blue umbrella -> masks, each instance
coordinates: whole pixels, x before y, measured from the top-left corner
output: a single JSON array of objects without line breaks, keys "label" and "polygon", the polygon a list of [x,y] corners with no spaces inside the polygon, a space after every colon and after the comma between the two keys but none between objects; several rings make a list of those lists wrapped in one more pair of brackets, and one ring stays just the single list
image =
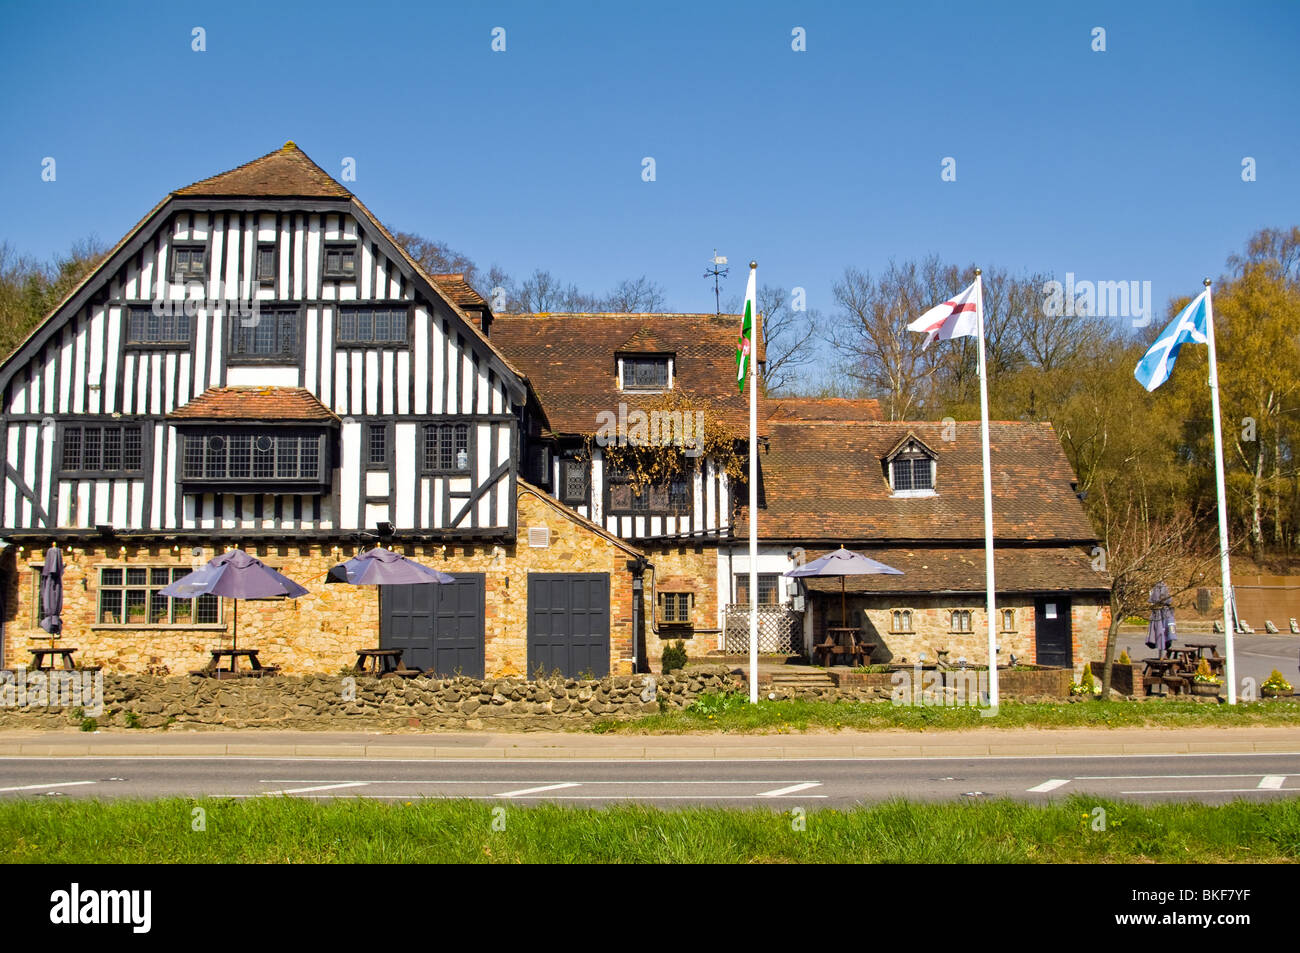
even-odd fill
[{"label": "blue umbrella", "polygon": [[851,575],[884,574],[903,574],[901,571],[853,551],[841,548],[807,564],[784,573],[788,577],[830,577],[839,576],[841,580],[841,624],[846,619],[844,577]]},{"label": "blue umbrella", "polygon": [[391,550],[375,547],[331,568],[327,576],[327,583],[347,583],[355,585],[400,585],[455,582],[454,577],[419,563]]},{"label": "blue umbrella", "polygon": [[[283,597],[295,598],[307,594],[308,590],[240,549],[234,549],[217,556],[204,565],[160,590],[160,594],[174,598],[191,599],[208,594],[235,599],[259,599]],[[235,601],[232,646],[237,648],[237,600]]]},{"label": "blue umbrella", "polygon": [[40,595],[44,614],[38,624],[51,635],[51,643],[61,632],[62,624],[61,613],[63,606],[63,592],[62,577],[64,566],[61,550],[52,545],[45,555],[44,563],[41,572]]},{"label": "blue umbrella", "polygon": [[1166,655],[1176,637],[1174,614],[1170,591],[1165,581],[1161,580],[1152,590],[1149,596],[1149,603],[1152,607],[1146,644],[1157,651],[1158,657]]},{"label": "blue umbrella", "polygon": [[[327,575],[326,583],[343,583],[380,586],[388,585],[441,584],[456,582],[455,577],[419,563],[391,550],[377,546],[331,568]],[[377,601],[381,592],[377,589]]]}]

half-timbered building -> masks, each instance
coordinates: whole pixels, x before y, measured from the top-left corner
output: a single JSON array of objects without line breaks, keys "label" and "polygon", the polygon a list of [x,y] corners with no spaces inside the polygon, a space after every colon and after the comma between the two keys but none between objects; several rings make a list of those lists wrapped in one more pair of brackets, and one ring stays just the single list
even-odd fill
[{"label": "half-timbered building", "polygon": [[[69,609],[86,658],[173,669],[227,624],[218,605],[184,606],[157,593],[168,580],[214,552],[236,544],[321,581],[326,562],[378,537],[463,568],[458,585],[386,598],[382,619],[281,644],[278,655],[290,667],[334,667],[367,640],[421,642],[410,634],[434,618],[453,650],[421,645],[415,655],[446,657],[448,671],[523,671],[529,664],[572,669],[564,655],[541,649],[540,629],[573,620],[605,647],[596,671],[630,667],[630,596],[619,606],[630,547],[573,512],[561,537],[580,532],[596,551],[612,547],[594,577],[578,559],[562,574],[519,579],[523,592],[549,585],[547,614],[519,620],[539,632],[533,644],[488,625],[492,574],[476,570],[486,558],[505,582],[507,567],[542,561],[555,536],[542,532],[559,510],[534,506],[538,532],[516,553],[529,435],[540,428],[525,379],[484,336],[485,320],[463,280],[427,275],[358,199],[291,143],[270,155],[169,194],[122,238],[103,261],[0,367],[0,425],[6,450],[0,490],[0,533],[11,546],[4,662],[20,665],[40,607],[33,605],[35,562],[52,543],[68,550]],[[591,605],[596,582],[604,594]]]}]

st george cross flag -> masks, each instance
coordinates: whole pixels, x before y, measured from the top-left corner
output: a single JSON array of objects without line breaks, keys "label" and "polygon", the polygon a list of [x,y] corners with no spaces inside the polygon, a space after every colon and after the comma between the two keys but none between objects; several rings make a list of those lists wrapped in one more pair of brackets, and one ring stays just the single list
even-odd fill
[{"label": "st george cross flag", "polygon": [[942,340],[965,336],[978,337],[981,322],[982,296],[980,292],[980,283],[978,280],[952,299],[932,308],[908,325],[908,330],[927,334],[921,350],[926,349],[936,338]]},{"label": "st george cross flag", "polygon": [[756,269],[750,268],[743,311],[742,326],[736,348],[737,381],[740,392],[744,392],[753,346],[753,323],[756,312]]},{"label": "st george cross flag", "polygon": [[1170,376],[1179,350],[1183,343],[1190,342],[1204,344],[1208,341],[1206,333],[1207,289],[1190,302],[1160,334],[1136,367],[1134,373],[1136,379],[1149,392],[1153,391],[1164,383]]}]

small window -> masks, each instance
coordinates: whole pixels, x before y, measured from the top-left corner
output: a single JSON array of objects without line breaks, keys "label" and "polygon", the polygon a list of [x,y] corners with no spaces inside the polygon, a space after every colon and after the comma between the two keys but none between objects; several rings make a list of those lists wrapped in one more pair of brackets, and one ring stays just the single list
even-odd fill
[{"label": "small window", "polygon": [[406,344],[408,339],[408,309],[404,307],[380,308],[365,306],[340,308],[337,326],[336,341],[340,344]]},{"label": "small window", "polygon": [[933,485],[931,460],[927,457],[912,458],[906,457],[899,457],[892,462],[893,478],[893,488],[895,492],[902,491],[933,490]]},{"label": "small window", "polygon": [[666,389],[668,385],[669,360],[667,356],[652,356],[648,357],[628,357],[623,359],[623,389],[628,390],[645,390]]},{"label": "small window", "polygon": [[213,595],[203,595],[192,600],[168,598],[158,591],[190,573],[190,569],[179,567],[152,567],[131,566],[119,568],[100,568],[96,622],[102,625],[132,625],[151,627],[221,624],[220,599]]},{"label": "small window", "polygon": [[205,244],[191,244],[181,243],[173,246],[172,251],[172,268],[171,272],[174,280],[183,281],[195,279],[202,279],[206,273],[206,266],[207,248]]},{"label": "small window", "polygon": [[587,494],[587,477],[586,464],[580,460],[562,460],[560,464],[560,494],[562,502],[571,505],[580,505],[586,502]]},{"label": "small window", "polygon": [[354,279],[357,273],[357,249],[355,243],[330,243],[325,246],[325,262],[324,277],[329,278]]},{"label": "small window", "polygon": [[953,610],[951,614],[951,631],[957,633],[967,633],[972,631],[971,612],[968,610]]},{"label": "small window", "polygon": [[892,621],[891,631],[898,633],[910,633],[914,631],[912,627],[912,610],[892,610]]},{"label": "small window", "polygon": [[368,424],[367,455],[367,464],[372,467],[386,467],[388,463],[388,429],[386,423]]},{"label": "small window", "polygon": [[244,319],[231,322],[229,357],[235,361],[258,362],[297,361],[300,354],[300,315],[297,309],[259,309],[246,325]]},{"label": "small window", "polygon": [[423,472],[469,472],[469,427],[465,424],[426,424],[423,428]]},{"label": "small window", "polygon": [[127,324],[126,345],[131,346],[170,345],[188,346],[191,339],[191,320],[179,303],[169,303],[168,308],[156,310],[152,305],[130,306],[127,310]]},{"label": "small window", "polygon": [[1016,631],[1015,624],[1015,613],[1013,609],[1001,609],[1002,629],[1005,632],[1012,632]]},{"label": "small window", "polygon": [[257,249],[257,278],[260,283],[267,284],[273,284],[276,279],[277,267],[276,244],[258,244]]},{"label": "small window", "polygon": [[[779,574],[758,573],[758,604],[763,605],[777,605],[779,601]],[[742,605],[749,605],[748,573],[737,573],[735,577],[736,585],[736,603]]]},{"label": "small window", "polygon": [[60,467],[62,473],[69,475],[136,473],[142,469],[142,429],[140,425],[78,426],[65,426],[62,431]]},{"label": "small window", "polygon": [[687,592],[660,592],[659,597],[661,616],[661,621],[666,624],[690,624],[692,619],[693,593]]}]

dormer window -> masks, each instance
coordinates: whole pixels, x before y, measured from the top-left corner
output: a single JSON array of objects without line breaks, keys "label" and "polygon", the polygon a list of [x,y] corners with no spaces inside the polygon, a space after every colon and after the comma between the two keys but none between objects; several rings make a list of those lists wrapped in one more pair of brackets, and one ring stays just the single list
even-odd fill
[{"label": "dormer window", "polygon": [[621,386],[623,390],[667,390],[670,386],[670,357],[666,355],[638,355],[621,358],[622,375]]},{"label": "dormer window", "polygon": [[935,496],[936,473],[937,465],[935,453],[913,435],[909,435],[886,456],[886,472],[893,495],[897,497]]}]

